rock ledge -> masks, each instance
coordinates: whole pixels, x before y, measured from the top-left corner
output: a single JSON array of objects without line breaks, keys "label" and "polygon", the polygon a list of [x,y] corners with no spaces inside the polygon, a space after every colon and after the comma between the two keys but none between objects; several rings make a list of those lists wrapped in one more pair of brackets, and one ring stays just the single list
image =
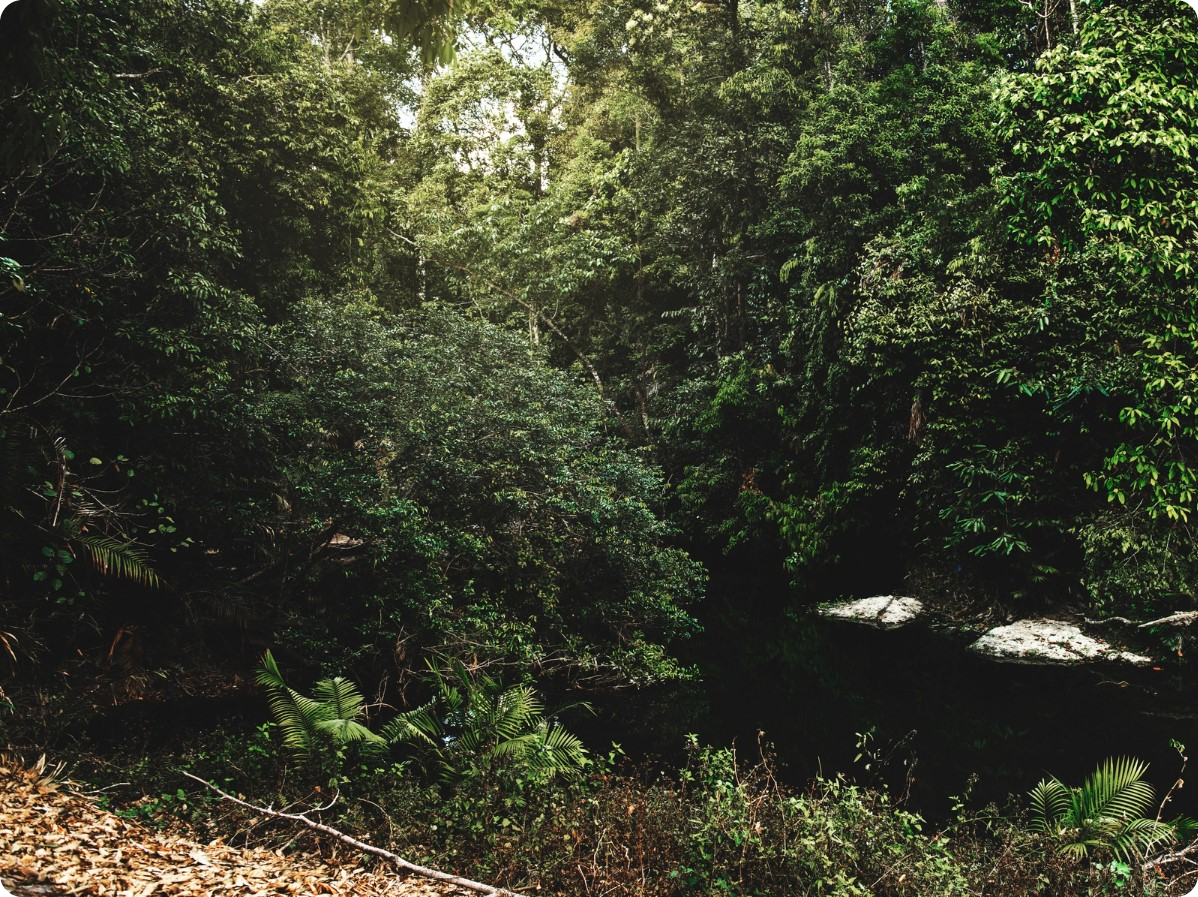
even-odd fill
[{"label": "rock ledge", "polygon": [[828,618],[850,621],[884,629],[898,628],[916,619],[924,610],[923,604],[915,598],[892,596],[877,596],[868,598],[838,602],[818,609],[821,615]]},{"label": "rock ledge", "polygon": [[1030,664],[1065,665],[1101,660],[1122,662],[1140,666],[1152,665],[1152,658],[1119,650],[1105,642],[1087,635],[1077,626],[1065,621],[1045,619],[1024,619],[1008,625],[991,629],[970,646],[971,651],[1002,661]]}]

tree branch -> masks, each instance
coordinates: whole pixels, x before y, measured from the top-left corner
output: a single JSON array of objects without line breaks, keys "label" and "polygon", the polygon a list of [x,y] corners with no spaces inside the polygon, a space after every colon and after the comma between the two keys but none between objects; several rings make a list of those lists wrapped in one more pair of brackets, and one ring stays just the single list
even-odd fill
[{"label": "tree branch", "polygon": [[393,852],[369,844],[321,823],[314,821],[301,813],[287,813],[251,804],[224,791],[210,782],[185,771],[183,775],[214,791],[223,799],[266,816],[300,823],[315,831],[333,838],[356,849],[388,861],[399,870],[483,894],[487,897],[523,897],[517,893],[409,862]]},{"label": "tree branch", "polygon": [[1113,616],[1100,619],[1092,619],[1083,616],[1081,620],[1090,625],[1108,625],[1113,622],[1142,629],[1160,625],[1177,625],[1193,623],[1198,619],[1198,611],[1180,611],[1161,618],[1145,622],[1141,622],[1118,616]]},{"label": "tree branch", "polygon": [[1139,628],[1145,628],[1160,625],[1173,625],[1188,624],[1198,619],[1198,611],[1186,611],[1172,614],[1159,619],[1139,624]]}]

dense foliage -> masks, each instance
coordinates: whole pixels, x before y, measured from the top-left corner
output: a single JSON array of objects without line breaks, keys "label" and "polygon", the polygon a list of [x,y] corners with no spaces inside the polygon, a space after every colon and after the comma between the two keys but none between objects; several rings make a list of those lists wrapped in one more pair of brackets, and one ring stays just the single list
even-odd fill
[{"label": "dense foliage", "polygon": [[1190,403],[1194,346],[1190,336],[1194,31],[1183,6],[1105,3],[985,4],[907,2],[884,5],[752,3],[723,8],[669,4],[541,11],[524,33],[484,29],[456,66],[427,82],[411,146],[422,154],[406,206],[426,288],[527,332],[591,380],[629,439],[651,446],[677,485],[680,523],[704,549],[755,543],[781,551],[797,584],[813,588],[836,576],[835,593],[900,584],[932,591],[1085,600],[1108,612],[1151,614],[1187,607],[1193,566]]},{"label": "dense foliage", "polygon": [[[703,895],[834,897],[923,897],[927,895],[1086,897],[1121,894],[1166,895],[1168,880],[1114,857],[1110,843],[1092,845],[1084,859],[1061,842],[1074,832],[1043,834],[1013,807],[968,808],[961,802],[953,819],[937,826],[901,806],[893,796],[837,777],[816,779],[803,790],[786,785],[767,747],[750,752],[704,747],[692,739],[684,767],[668,775],[630,766],[617,752],[593,757],[581,777],[548,776],[534,766],[513,761],[485,772],[475,769],[452,784],[420,778],[411,766],[367,763],[345,770],[333,809],[328,808],[328,789],[313,791],[314,768],[283,770],[277,763],[269,727],[251,737],[189,749],[179,761],[227,788],[267,793],[279,803],[320,805],[311,815],[417,860],[524,893],[676,897]],[[130,803],[114,797],[110,806],[122,815],[159,820],[188,819],[208,835],[226,834],[238,843],[257,825],[253,814],[215,812],[211,794],[193,786],[178,790],[175,775],[158,778],[142,769],[132,772],[146,795]],[[255,835],[312,849],[307,834],[289,828]]]},{"label": "dense foliage", "polygon": [[[3,416],[5,629],[14,654],[77,652],[135,667],[161,666],[196,637],[175,627],[181,616],[224,625],[200,630],[260,642],[278,638],[311,658],[395,655],[403,671],[429,646],[557,669],[600,684],[678,675],[662,646],[694,626],[685,611],[700,583],[698,570],[668,539],[658,474],[608,432],[603,406],[519,339],[436,306],[399,313],[413,294],[410,256],[392,239],[402,130],[393,116],[414,63],[379,37],[332,61],[291,4],[265,10],[230,1],[199,6],[58,6],[45,28],[33,122],[47,145],[12,145],[6,192]],[[25,91],[6,96],[6,109],[30,111]],[[6,59],[20,73],[26,62],[15,42]]]},{"label": "dense foliage", "polygon": [[[276,655],[298,688],[267,667],[264,681],[299,763],[331,750],[344,767],[363,744],[411,742],[438,782],[404,777],[406,761],[339,772],[345,784],[399,777],[395,804],[440,820],[422,851],[445,862],[470,849],[499,880],[537,863],[549,888],[614,893],[778,893],[796,879],[812,894],[980,893],[1000,873],[1067,894],[1090,866],[1052,867],[1052,845],[1017,828],[977,830],[957,854],[884,796],[832,777],[802,794],[778,784],[768,761],[745,771],[730,752],[698,750],[680,778],[558,777],[497,758],[569,733],[544,715],[533,685],[594,692],[696,676],[685,640],[709,626],[709,645],[764,658],[731,624],[768,604],[772,621],[815,600],[885,588],[989,613],[1064,605],[1131,624],[1196,609],[1198,478],[1198,25],[1177,0],[857,0],[410,2],[391,0],[22,0],[4,9],[0,42],[0,709],[47,721],[172,683],[226,683]],[[1088,829],[1084,793],[1055,782],[1040,793],[1041,829]],[[669,876],[655,878],[609,835],[623,805]],[[1129,833],[1100,821],[1101,841],[1125,858],[1160,840],[1151,824]],[[368,711],[396,701],[390,736],[367,725]],[[710,571],[738,585],[699,603]],[[1026,845],[1048,873],[1009,856]],[[481,727],[523,707],[520,725]],[[795,588],[756,594],[775,575]],[[572,740],[568,767],[590,762]],[[1133,800],[1120,825],[1148,810]],[[1096,888],[1119,885],[1105,865]]]},{"label": "dense foliage", "polygon": [[449,22],[398,25],[394,8],[224,1],[186,7],[23,2],[7,14],[4,223],[3,409],[6,638],[13,653],[81,649],[114,658],[152,649],[146,635],[179,615],[236,622],[256,645],[279,639],[318,658],[376,657],[389,645],[407,670],[426,647],[564,669],[598,684],[679,674],[664,646],[687,632],[700,574],[672,544],[666,511],[700,556],[753,543],[812,590],[836,575],[840,592],[879,586],[1088,601],[1106,613],[1153,614],[1188,608],[1192,569],[1194,296],[1193,34],[1180,9],[1080,2],[1033,11],[1013,1],[965,10],[940,2],[822,6],[546,5],[474,8],[452,66],[421,67]]}]

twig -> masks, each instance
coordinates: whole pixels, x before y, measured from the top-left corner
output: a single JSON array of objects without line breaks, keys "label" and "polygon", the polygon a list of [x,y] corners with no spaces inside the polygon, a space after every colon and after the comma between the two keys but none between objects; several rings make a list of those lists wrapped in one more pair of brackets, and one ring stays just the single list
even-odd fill
[{"label": "twig", "polygon": [[363,852],[384,859],[403,871],[484,894],[488,897],[523,897],[515,892],[470,880],[451,874],[409,862],[393,852],[369,844],[309,818],[301,813],[287,813],[251,804],[224,791],[210,782],[185,771],[183,775],[205,786],[226,800],[263,815],[300,823],[316,831],[336,839]]},{"label": "twig", "polygon": [[1168,851],[1146,860],[1143,865],[1145,872],[1173,863],[1185,860],[1189,862],[1189,857],[1198,850],[1198,840],[1183,848],[1173,851]]},{"label": "twig", "polygon": [[[1181,767],[1175,781],[1166,794],[1161,803],[1156,818],[1157,823],[1161,822],[1165,807],[1171,800],[1173,795],[1176,791],[1184,786],[1184,776],[1188,762],[1188,758],[1183,749],[1179,747],[1178,752],[1181,759]],[[1176,746],[1178,742],[1172,742]]]},{"label": "twig", "polygon": [[117,782],[98,789],[81,791],[78,793],[90,796],[93,795],[99,795],[114,789],[121,787],[127,787],[133,784],[130,782]]}]

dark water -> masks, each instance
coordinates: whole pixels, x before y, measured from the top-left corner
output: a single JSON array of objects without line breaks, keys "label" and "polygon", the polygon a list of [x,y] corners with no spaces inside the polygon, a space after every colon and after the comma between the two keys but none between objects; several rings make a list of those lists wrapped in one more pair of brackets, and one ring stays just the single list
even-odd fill
[{"label": "dark water", "polygon": [[[1177,778],[1182,762],[1171,738],[1198,750],[1198,718],[1189,691],[1174,672],[1135,669],[1122,666],[1071,668],[1016,665],[986,660],[965,650],[968,641],[915,626],[886,632],[806,615],[742,632],[724,644],[708,644],[703,684],[621,698],[606,705],[594,730],[621,735],[628,752],[679,760],[685,732],[695,732],[707,743],[721,745],[735,740],[742,756],[754,755],[759,730],[773,745],[790,781],[798,786],[817,774],[847,773],[860,781],[883,782],[901,794],[910,778],[910,805],[931,818],[943,817],[974,774],[977,778],[970,805],[1027,793],[1044,776],[1053,775],[1074,786],[1108,756],[1129,755],[1151,762],[1148,777],[1161,795]],[[1195,752],[1195,787],[1177,792],[1169,811],[1198,816],[1198,756]],[[857,760],[859,733],[871,732],[870,755]]]},{"label": "dark water", "polygon": [[[693,646],[691,660],[702,673],[701,680],[680,686],[621,693],[593,701],[599,712],[593,718],[572,713],[565,721],[597,753],[617,741],[632,758],[658,758],[674,769],[685,760],[685,734],[695,732],[706,745],[736,744],[740,757],[755,757],[759,732],[772,745],[789,783],[800,787],[816,775],[846,774],[864,783],[884,784],[900,795],[910,786],[910,805],[932,819],[943,818],[976,775],[970,806],[1024,795],[1047,774],[1075,786],[1107,757],[1129,755],[1150,762],[1149,779],[1161,795],[1177,779],[1181,763],[1171,739],[1192,748],[1194,787],[1177,791],[1169,811],[1198,817],[1198,684],[1181,679],[1175,665],[1158,671],[1119,666],[1043,667],[999,663],[968,652],[968,638],[942,634],[916,624],[899,630],[881,631],[789,610],[783,588],[745,588],[706,621],[706,634]],[[264,697],[254,689],[221,697],[124,705],[98,717],[88,733],[96,744],[146,750],[179,744],[209,727],[252,729],[270,716]],[[871,733],[867,754],[858,761],[860,733]],[[768,595],[771,603],[750,604],[747,594]]]}]

